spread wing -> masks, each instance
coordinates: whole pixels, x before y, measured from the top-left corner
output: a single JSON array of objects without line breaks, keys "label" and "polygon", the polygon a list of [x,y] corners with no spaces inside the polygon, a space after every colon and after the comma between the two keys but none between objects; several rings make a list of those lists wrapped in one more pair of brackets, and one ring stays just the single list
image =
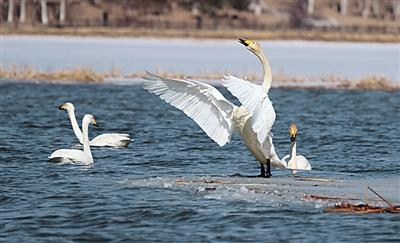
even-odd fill
[{"label": "spread wing", "polygon": [[226,75],[222,80],[222,84],[236,97],[238,98],[242,105],[246,107],[252,115],[252,127],[253,131],[257,134],[258,141],[262,144],[264,143],[275,121],[276,114],[267,93],[263,89],[261,85],[258,85],[242,79],[240,79],[230,75]]},{"label": "spread wing", "polygon": [[232,113],[236,106],[224,98],[220,92],[217,89],[210,85],[187,79],[183,80],[166,78],[147,72],[148,76],[144,77],[144,79],[151,81],[144,84],[144,88],[150,92],[156,94],[163,100],[173,106],[181,110],[198,124],[209,137],[215,141],[218,145],[222,146],[230,141],[230,137],[233,131],[233,127],[231,119]]}]

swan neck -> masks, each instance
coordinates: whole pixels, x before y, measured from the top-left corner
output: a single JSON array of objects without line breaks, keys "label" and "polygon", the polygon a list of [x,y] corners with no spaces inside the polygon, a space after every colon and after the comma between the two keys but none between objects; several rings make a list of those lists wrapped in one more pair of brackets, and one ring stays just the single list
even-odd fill
[{"label": "swan neck", "polygon": [[272,83],[272,72],[270,64],[267,58],[263,52],[262,51],[257,54],[256,54],[260,61],[262,65],[263,71],[263,79],[262,86],[265,92],[268,93]]},{"label": "swan neck", "polygon": [[297,168],[297,156],[296,145],[296,141],[292,142],[291,143],[290,160],[294,161],[293,162],[293,165],[295,167],[291,169],[295,170],[293,172],[295,175]]},{"label": "swan neck", "polygon": [[83,138],[83,150],[91,159],[92,157],[91,150],[90,148],[88,134],[88,130],[89,122],[85,119],[84,118],[82,122]]},{"label": "swan neck", "polygon": [[75,135],[81,144],[83,143],[82,139],[83,135],[81,131],[77,122],[76,117],[74,111],[75,110],[68,110],[68,115],[71,122],[72,127]]},{"label": "swan neck", "polygon": [[296,141],[292,142],[291,143],[291,150],[290,152],[291,158],[295,158],[297,154],[296,147]]}]

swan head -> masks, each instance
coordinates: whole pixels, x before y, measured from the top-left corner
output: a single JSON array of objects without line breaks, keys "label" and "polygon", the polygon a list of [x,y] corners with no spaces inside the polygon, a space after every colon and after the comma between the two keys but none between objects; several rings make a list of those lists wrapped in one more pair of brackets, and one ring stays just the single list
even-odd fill
[{"label": "swan head", "polygon": [[75,110],[75,108],[73,104],[69,102],[67,102],[63,104],[58,107],[60,110],[64,110],[68,111],[71,110]]},{"label": "swan head", "polygon": [[239,43],[243,44],[247,49],[255,54],[258,54],[262,52],[262,48],[260,44],[260,43],[257,42],[252,40],[240,39],[239,37]]},{"label": "swan head", "polygon": [[89,114],[86,114],[83,119],[83,120],[87,121],[87,122],[92,124],[94,126],[99,127],[99,126],[96,119],[93,115]]},{"label": "swan head", "polygon": [[294,123],[292,123],[289,127],[289,134],[291,141],[291,142],[295,142],[298,130],[297,125]]}]

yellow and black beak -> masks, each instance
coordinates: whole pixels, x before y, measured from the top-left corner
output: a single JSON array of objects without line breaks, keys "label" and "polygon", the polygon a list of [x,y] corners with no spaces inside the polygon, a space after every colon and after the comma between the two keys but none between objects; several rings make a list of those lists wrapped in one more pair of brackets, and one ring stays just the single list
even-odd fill
[{"label": "yellow and black beak", "polygon": [[65,110],[64,104],[63,104],[59,106],[58,105],[58,109],[61,110]]},{"label": "yellow and black beak", "polygon": [[240,43],[247,47],[251,44],[251,41],[239,38],[239,43]]},{"label": "yellow and black beak", "polygon": [[291,142],[295,142],[297,134],[298,129],[297,128],[296,124],[292,123],[289,128],[289,134],[291,141]]},{"label": "yellow and black beak", "polygon": [[92,124],[94,126],[99,127],[99,125],[96,119],[93,117]]},{"label": "yellow and black beak", "polygon": [[291,133],[290,138],[291,142],[295,142],[296,138],[296,134],[292,135]]}]

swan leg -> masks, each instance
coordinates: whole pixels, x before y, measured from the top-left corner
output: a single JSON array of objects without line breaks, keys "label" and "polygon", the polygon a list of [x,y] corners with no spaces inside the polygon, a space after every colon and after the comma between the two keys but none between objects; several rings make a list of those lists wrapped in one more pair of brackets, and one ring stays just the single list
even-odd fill
[{"label": "swan leg", "polygon": [[271,171],[271,163],[269,159],[267,161],[267,169],[265,175],[266,178],[270,178],[272,176]]},{"label": "swan leg", "polygon": [[266,177],[265,168],[263,164],[261,163],[260,162],[261,174],[257,177],[261,177],[265,178]]},{"label": "swan leg", "polygon": [[264,164],[260,163],[261,173],[258,177],[267,178],[271,177],[270,161],[271,160],[267,160],[267,170],[265,170],[265,168]]}]

